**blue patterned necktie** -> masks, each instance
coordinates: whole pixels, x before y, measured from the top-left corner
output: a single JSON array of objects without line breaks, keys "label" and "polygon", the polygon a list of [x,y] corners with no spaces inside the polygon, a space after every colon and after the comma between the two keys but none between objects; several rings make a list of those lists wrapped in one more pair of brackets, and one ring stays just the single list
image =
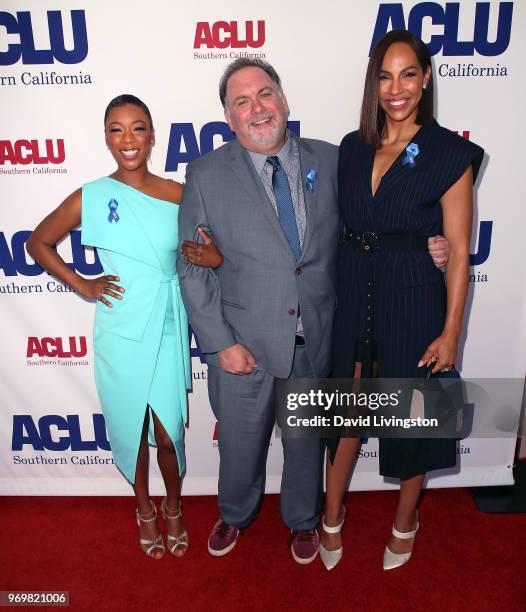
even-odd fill
[{"label": "blue patterned necktie", "polygon": [[286,174],[281,165],[277,156],[268,156],[267,161],[273,168],[272,184],[276,202],[279,222],[286,237],[296,261],[298,261],[301,255],[301,249],[298,230],[292,200],[289,182]]}]

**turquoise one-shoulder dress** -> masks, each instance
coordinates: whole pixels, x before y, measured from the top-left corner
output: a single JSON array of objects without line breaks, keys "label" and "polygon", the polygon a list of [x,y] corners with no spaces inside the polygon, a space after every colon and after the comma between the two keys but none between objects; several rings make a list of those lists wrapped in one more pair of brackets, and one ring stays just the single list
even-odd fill
[{"label": "turquoise one-shoulder dress", "polygon": [[[105,275],[117,275],[121,279],[117,284],[125,288],[122,301],[105,295],[113,305],[112,309],[97,301],[93,333],[95,381],[116,465],[130,483],[134,483],[138,451],[147,405],[156,414],[174,444],[181,474],[185,468],[184,441],[184,426],[187,420],[187,390],[191,385],[188,323],[181,296],[176,269],[176,254],[178,246],[178,205],[154,198],[107,176],[82,186],[82,244],[96,247]],[[148,442],[155,444],[151,417]]]}]

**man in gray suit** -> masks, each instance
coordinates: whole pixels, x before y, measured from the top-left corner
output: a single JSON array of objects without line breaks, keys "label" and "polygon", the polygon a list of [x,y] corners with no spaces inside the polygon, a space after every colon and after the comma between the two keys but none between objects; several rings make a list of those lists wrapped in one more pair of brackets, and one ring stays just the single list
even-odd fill
[{"label": "man in gray suit", "polygon": [[[179,254],[178,273],[189,318],[209,365],[209,398],[219,425],[219,519],[209,536],[208,549],[216,557],[228,553],[234,546],[239,532],[255,518],[265,485],[266,456],[275,418],[273,397],[275,378],[327,376],[330,366],[331,327],[335,305],[335,267],[338,220],[336,172],[337,168],[337,147],[322,141],[298,138],[285,127],[289,111],[277,71],[264,61],[243,58],[228,65],[219,86],[226,119],[237,139],[189,164],[180,215],[180,240],[194,240],[199,227],[208,228],[225,259],[217,271],[193,265]],[[292,531],[291,548],[295,561],[309,564],[317,554],[319,541],[316,526],[319,520],[322,484],[322,451],[319,439],[282,439],[284,456],[280,507],[283,520]]]}]

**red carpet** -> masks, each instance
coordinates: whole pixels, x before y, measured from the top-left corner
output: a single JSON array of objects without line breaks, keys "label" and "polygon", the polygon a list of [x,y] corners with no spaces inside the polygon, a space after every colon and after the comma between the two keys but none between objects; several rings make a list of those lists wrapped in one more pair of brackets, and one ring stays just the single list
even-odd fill
[{"label": "red carpet", "polygon": [[212,558],[206,550],[206,535],[218,516],[214,497],[185,497],[183,507],[192,545],[183,560],[167,554],[160,562],[149,559],[139,550],[133,498],[39,498],[9,497],[0,500],[2,522],[0,590],[69,590],[71,610],[172,610],[179,611],[266,610],[303,612],[313,610],[359,610],[367,612],[382,610],[513,611],[526,610],[526,515],[495,515],[479,513],[466,489],[428,490],[420,507],[421,526],[412,560],[404,568],[384,573],[381,560],[396,502],[395,492],[353,492],[348,499],[348,520],[344,529],[344,557],[338,568],[327,574],[319,559],[309,566],[299,566],[292,560],[286,543],[288,534],[279,517],[277,496],[266,496],[259,519],[241,536],[235,549],[223,558]]}]

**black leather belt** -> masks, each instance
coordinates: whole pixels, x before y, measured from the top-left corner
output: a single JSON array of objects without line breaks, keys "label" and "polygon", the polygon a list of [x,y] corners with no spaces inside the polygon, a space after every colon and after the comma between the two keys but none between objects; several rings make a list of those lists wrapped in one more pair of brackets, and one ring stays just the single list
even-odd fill
[{"label": "black leather belt", "polygon": [[382,249],[397,251],[428,251],[428,238],[414,233],[388,234],[381,234],[373,232],[361,232],[345,227],[344,226],[342,234],[342,242],[354,242],[360,245],[366,251],[373,251]]}]

